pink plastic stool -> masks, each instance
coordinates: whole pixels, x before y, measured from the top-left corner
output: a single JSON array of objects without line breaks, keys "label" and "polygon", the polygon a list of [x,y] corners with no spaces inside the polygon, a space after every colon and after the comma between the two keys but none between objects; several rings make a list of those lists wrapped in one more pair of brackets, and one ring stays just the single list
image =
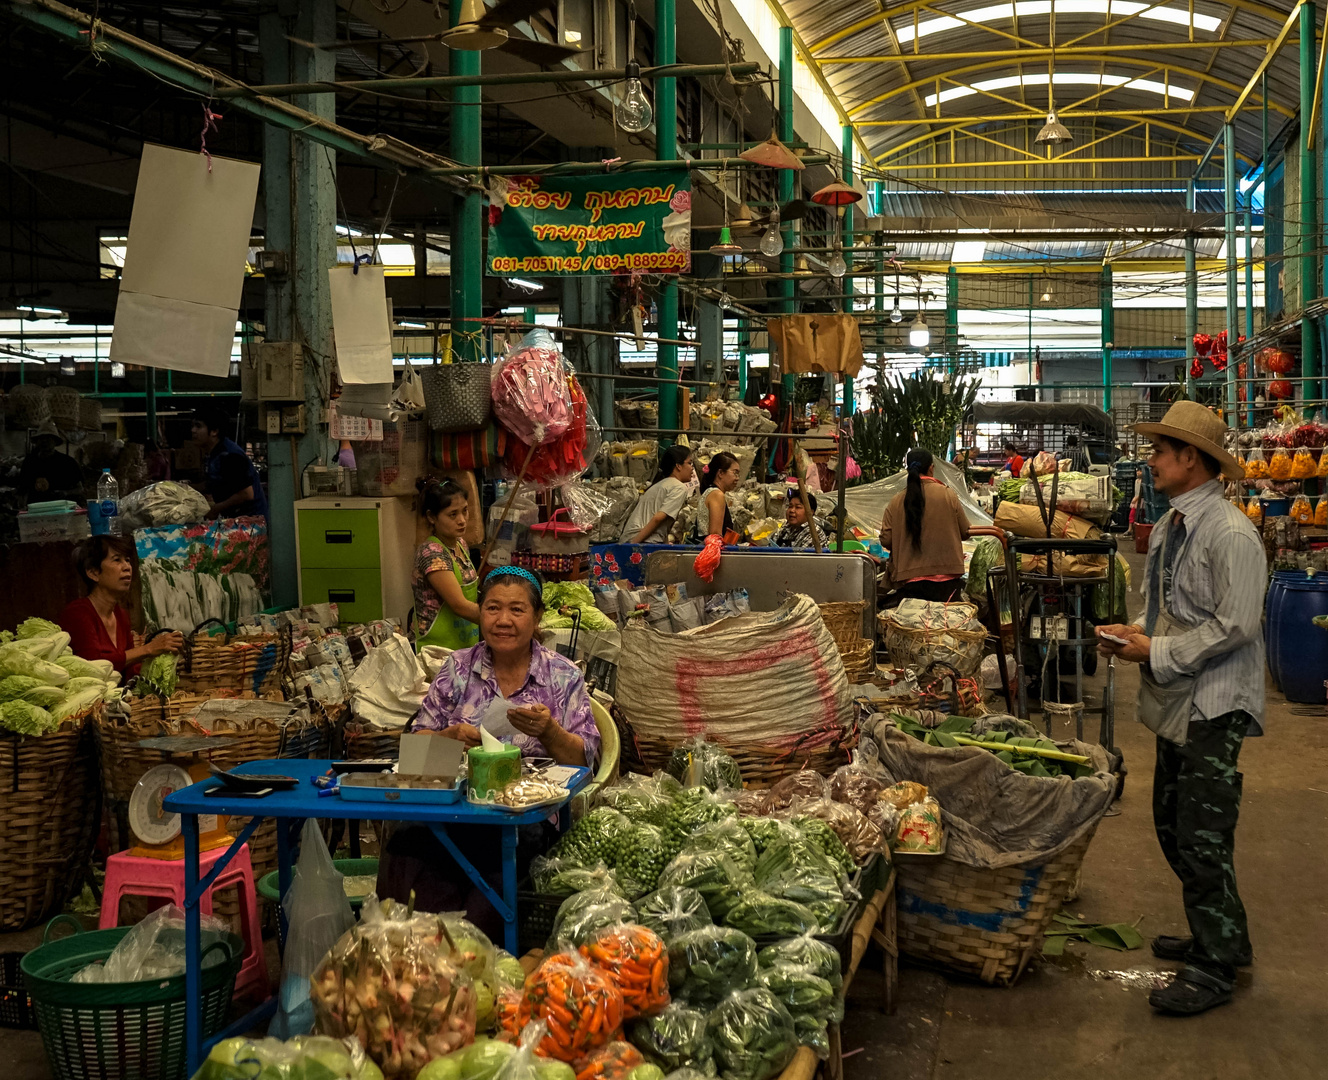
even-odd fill
[{"label": "pink plastic stool", "polygon": [[[166,860],[132,856],[127,851],[109,855],[104,884],[99,929],[118,927],[120,902],[123,896],[155,897],[169,900],[183,908],[185,889],[183,860]],[[235,996],[239,997],[255,984],[265,997],[269,989],[252,867],[248,848],[247,844],[241,846],[209,890],[200,899],[200,909],[203,914],[213,914],[213,892],[235,885],[239,894],[241,927],[246,949],[244,960],[236,979]],[[228,848],[220,847],[199,854],[199,877],[204,878]]]}]

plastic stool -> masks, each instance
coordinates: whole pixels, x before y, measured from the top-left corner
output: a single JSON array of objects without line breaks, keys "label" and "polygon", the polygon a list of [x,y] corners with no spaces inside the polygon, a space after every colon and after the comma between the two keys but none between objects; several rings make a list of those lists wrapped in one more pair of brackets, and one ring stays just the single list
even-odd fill
[{"label": "plastic stool", "polygon": [[[169,900],[183,908],[185,889],[183,860],[165,860],[133,856],[125,851],[108,856],[99,927],[106,930],[118,926],[120,902],[123,896],[155,897]],[[240,898],[241,929],[246,948],[244,960],[236,979],[235,996],[240,996],[254,985],[266,998],[269,986],[258,911],[255,884],[248,846],[243,844],[211,887],[200,899],[200,912],[209,915],[213,913],[213,892],[235,885]],[[199,878],[205,877],[228,848],[221,847],[199,854]]]}]

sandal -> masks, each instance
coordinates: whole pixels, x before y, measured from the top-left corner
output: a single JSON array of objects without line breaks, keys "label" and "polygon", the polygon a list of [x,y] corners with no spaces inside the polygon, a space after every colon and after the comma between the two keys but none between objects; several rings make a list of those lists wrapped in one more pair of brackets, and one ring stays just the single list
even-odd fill
[{"label": "sandal", "polygon": [[1232,996],[1232,986],[1196,968],[1186,966],[1169,986],[1152,991],[1149,996],[1149,1004],[1160,1012],[1180,1016],[1192,1016],[1229,1002]]}]

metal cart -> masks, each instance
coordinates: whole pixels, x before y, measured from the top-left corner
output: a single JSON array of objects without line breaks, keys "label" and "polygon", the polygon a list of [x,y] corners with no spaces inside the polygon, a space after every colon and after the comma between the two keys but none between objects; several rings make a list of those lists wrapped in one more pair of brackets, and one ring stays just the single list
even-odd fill
[{"label": "metal cart", "polygon": [[[1084,715],[1099,716],[1098,742],[1109,751],[1114,747],[1114,661],[1109,659],[1100,704],[1092,707],[1084,701],[1084,676],[1095,671],[1097,639],[1092,631],[1092,589],[1104,584],[1114,607],[1118,569],[1116,539],[1076,540],[1053,537],[1011,540],[1007,547],[1006,577],[1019,601],[1011,605],[1017,681],[1017,715],[1030,720],[1033,712],[1041,713],[1044,726],[1050,735],[1053,715],[1073,715],[1077,738],[1084,739]],[[1091,576],[1072,576],[1056,573],[1056,565],[1067,557],[1106,556],[1106,572]],[[1045,559],[1038,571],[1023,571],[1021,557],[1027,555]],[[1031,710],[1029,688],[1035,679],[1039,682],[1038,707]],[[1069,701],[1061,699],[1067,684],[1071,687]]]}]

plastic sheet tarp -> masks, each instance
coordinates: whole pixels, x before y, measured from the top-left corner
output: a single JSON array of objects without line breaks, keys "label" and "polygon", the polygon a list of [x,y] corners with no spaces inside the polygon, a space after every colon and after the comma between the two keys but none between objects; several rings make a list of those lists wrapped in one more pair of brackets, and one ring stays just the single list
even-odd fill
[{"label": "plastic sheet tarp", "polygon": [[[874,534],[879,532],[886,508],[894,497],[905,489],[908,472],[902,471],[870,484],[847,488],[845,492],[845,506],[851,523]],[[934,476],[956,492],[971,526],[991,526],[992,518],[981,509],[968,492],[961,469],[937,459],[934,465]]]}]

